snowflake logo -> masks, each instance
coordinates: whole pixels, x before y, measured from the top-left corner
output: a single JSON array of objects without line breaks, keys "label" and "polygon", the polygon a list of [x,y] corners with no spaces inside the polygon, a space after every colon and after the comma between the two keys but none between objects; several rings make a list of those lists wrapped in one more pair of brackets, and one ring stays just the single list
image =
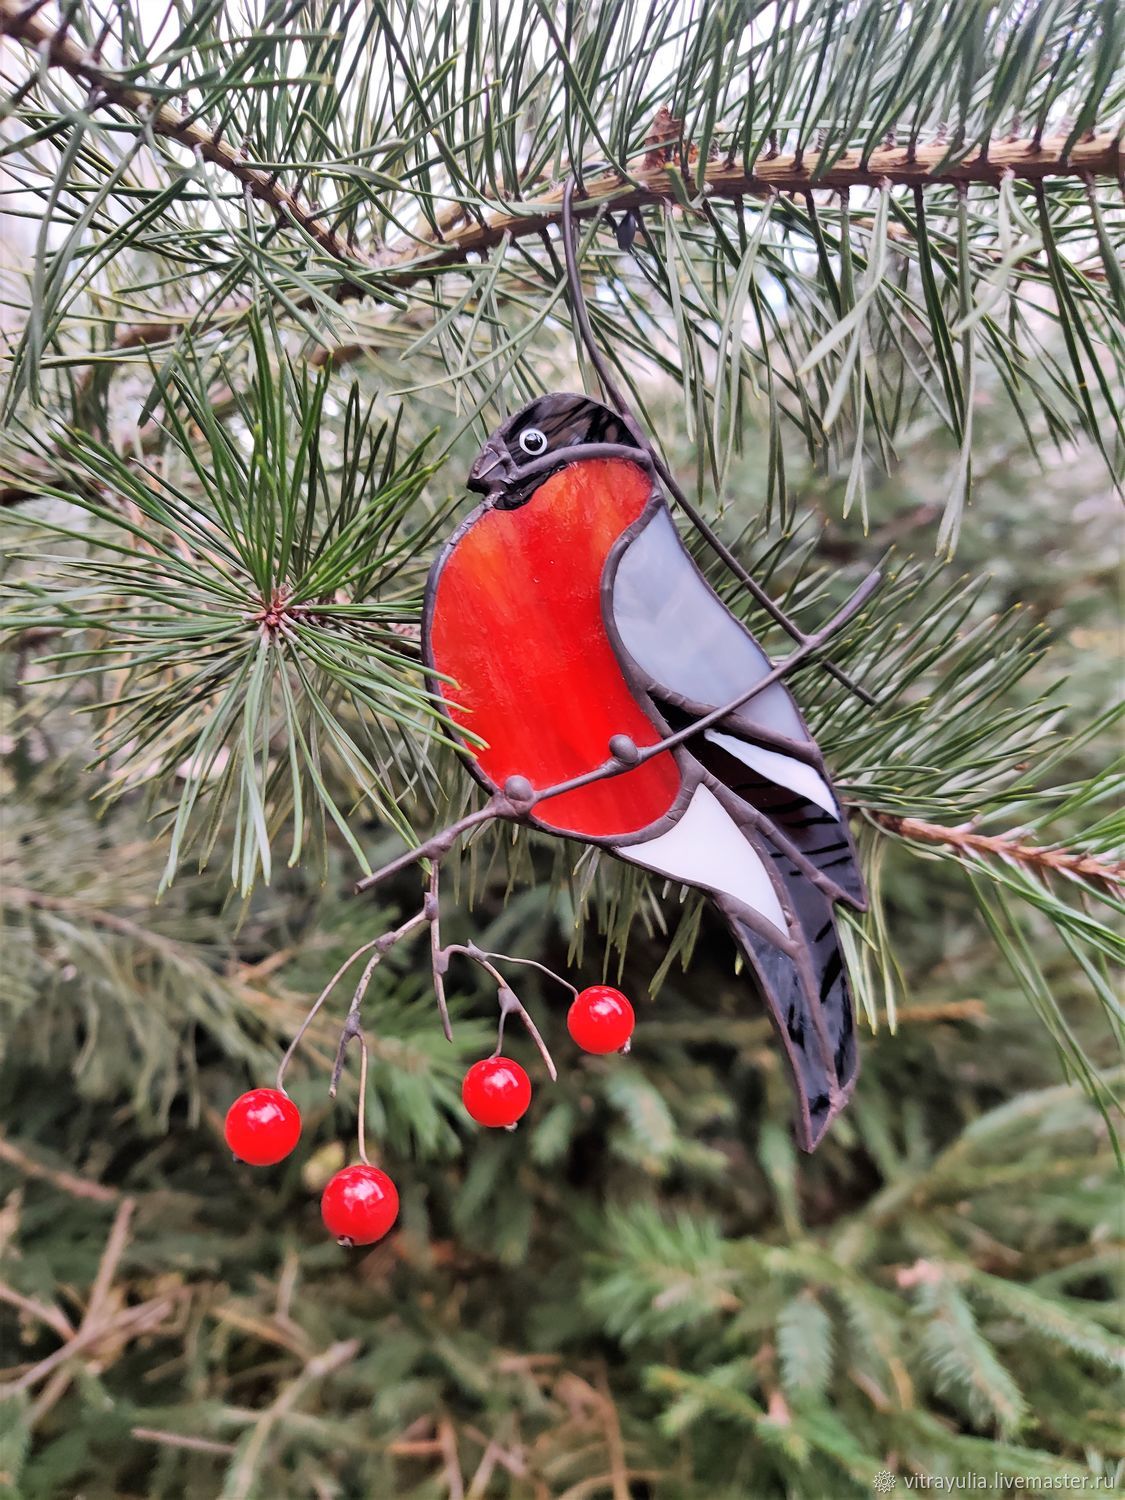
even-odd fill
[{"label": "snowflake logo", "polygon": [[889,1494],[895,1487],[897,1483],[897,1476],[891,1471],[883,1468],[874,1475],[873,1485],[874,1491],[879,1494]]}]

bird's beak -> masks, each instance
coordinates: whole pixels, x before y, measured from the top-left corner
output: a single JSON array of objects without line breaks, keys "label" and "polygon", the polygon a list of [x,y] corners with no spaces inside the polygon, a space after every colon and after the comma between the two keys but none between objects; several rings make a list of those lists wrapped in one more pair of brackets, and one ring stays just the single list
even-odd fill
[{"label": "bird's beak", "polygon": [[491,440],[485,444],[470,470],[467,481],[467,488],[477,493],[486,494],[500,482],[511,465],[508,455],[498,444]]}]

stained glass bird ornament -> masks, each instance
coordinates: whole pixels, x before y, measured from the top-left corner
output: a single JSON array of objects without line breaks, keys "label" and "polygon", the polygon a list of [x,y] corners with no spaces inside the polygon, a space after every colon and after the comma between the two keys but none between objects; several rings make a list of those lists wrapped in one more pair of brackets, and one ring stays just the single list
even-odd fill
[{"label": "stained glass bird ornament", "polygon": [[634,419],[582,394],[550,394],[531,402],[489,437],[471,469],[468,486],[484,498],[443,548],[430,574],[423,630],[424,655],[451,721],[462,731],[468,768],[491,793],[521,785],[537,792],[586,774],[612,754],[626,758],[684,730],[687,737],[613,775],[535,802],[526,822],[543,831],[589,843],[677,883],[700,889],[718,907],[753,971],[791,1068],[797,1101],[796,1134],[802,1149],[813,1151],[852,1093],[857,1073],[854,1007],[834,916],[837,902],[863,911],[867,897],[850,832],[819,752],[784,681],[774,680],[719,720],[689,731],[774,672],[768,657],[710,586],[681,542],[649,445]]}]

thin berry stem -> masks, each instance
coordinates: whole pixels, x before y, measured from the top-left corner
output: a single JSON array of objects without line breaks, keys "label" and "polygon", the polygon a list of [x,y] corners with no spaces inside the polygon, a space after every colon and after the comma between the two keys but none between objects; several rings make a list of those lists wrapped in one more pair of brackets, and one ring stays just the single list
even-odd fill
[{"label": "thin berry stem", "polygon": [[576,986],[546,965],[538,961],[528,958],[490,951],[485,956],[491,960],[499,962],[517,964],[535,968],[569,991],[573,996],[577,996],[579,992]]},{"label": "thin berry stem", "polygon": [[360,1160],[366,1165],[370,1165],[366,1149],[365,1124],[369,1055],[368,1043],[364,1034],[360,1029],[358,1036],[360,1047],[360,1064],[359,1093],[357,1115],[357,1144]]},{"label": "thin berry stem", "polygon": [[285,1075],[292,1059],[301,1041],[329,996],[347,971],[356,960],[379,942],[379,937],[361,946],[348,957],[324,987],[309,1010],[285,1052],[279,1064],[276,1079],[276,1087],[283,1092]]},{"label": "thin berry stem", "polygon": [[507,1015],[514,1011],[519,1017],[541,1055],[552,1081],[557,1081],[557,1069],[550,1052],[532,1017],[485,952],[472,944],[463,945],[457,944],[445,949],[446,954],[460,953],[486,970],[496,983],[500,1012],[497,1045],[492,1057],[499,1056],[502,1044],[504,1025]]},{"label": "thin berry stem", "polygon": [[375,969],[380,961],[393,946],[430,919],[425,907],[391,932],[382,934],[361,945],[341,965],[320,993],[302,1022],[280,1061],[276,1078],[276,1086],[284,1092],[284,1079],[294,1054],[315,1018],[337,985],[358,958],[374,949],[374,953],[364,969],[350,1004],[334,1071],[331,1092],[334,1097],[342,1065],[342,1051],[354,1030],[349,1033],[349,1025],[358,1013]]}]

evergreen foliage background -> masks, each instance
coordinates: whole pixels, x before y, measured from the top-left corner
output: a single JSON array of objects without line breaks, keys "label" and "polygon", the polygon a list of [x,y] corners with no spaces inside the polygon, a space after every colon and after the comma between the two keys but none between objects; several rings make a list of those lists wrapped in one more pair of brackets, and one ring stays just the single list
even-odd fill
[{"label": "evergreen foliage background", "polygon": [[[16,1497],[451,1497],[455,1500],[808,1500],[872,1494],[878,1475],[1120,1481],[1120,1143],[1121,840],[1116,575],[1123,445],[1122,10],[1113,0],[762,4],[437,5],[423,1],[30,5],[0,0],[5,365],[2,401],[4,1034],[0,1152],[0,1493]],[[326,1084],[346,995],[311,1030],[291,1087],[307,1123],[298,1154],[268,1173],[233,1164],[221,1141],[226,1104],[272,1071],[312,998],[349,951],[417,909],[417,875],[357,901],[354,878],[465,809],[474,794],[424,690],[416,646],[422,587],[435,547],[464,509],[463,476],[482,436],[530,394],[580,385],[556,227],[567,164],[583,164],[585,281],[598,337],[689,491],[748,568],[810,629],[883,557],[888,581],[831,652],[879,701],[871,709],[815,668],[793,684],[853,814],[875,900],[847,935],[866,1025],[858,1096],[815,1159],[794,1153],[780,1059],[727,938],[691,898],[563,843],[487,832],[474,839],[445,895],[446,936],[543,960],[585,981],[620,976],[640,1015],[629,1060],[580,1057],[565,1039],[561,1000],[530,971],[521,989],[563,1065],[515,1135],[477,1132],[460,1111],[460,1074],[491,1045],[495,1000],[467,970],[452,989],[455,1041],[443,1041],[421,952],[396,948],[368,993],[369,1135],[404,1196],[400,1228],[371,1252],[341,1252],[319,1226],[318,1190],[354,1147],[355,1076],[329,1101]],[[704,548],[714,585],[778,654],[785,640]]]}]

